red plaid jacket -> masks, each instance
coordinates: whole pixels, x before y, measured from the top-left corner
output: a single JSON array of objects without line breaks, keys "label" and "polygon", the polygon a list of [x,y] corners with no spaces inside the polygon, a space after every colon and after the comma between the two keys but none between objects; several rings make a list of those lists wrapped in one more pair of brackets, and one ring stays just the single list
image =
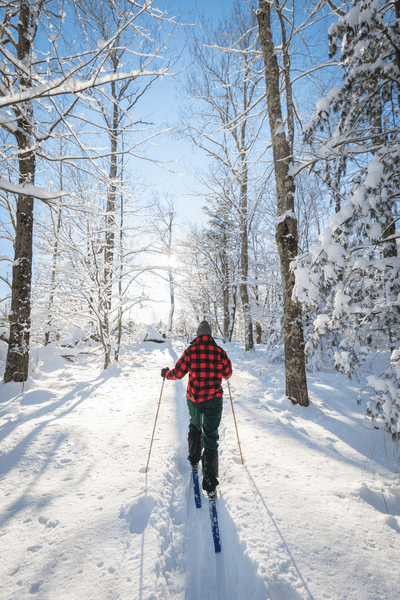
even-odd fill
[{"label": "red plaid jacket", "polygon": [[167,371],[166,379],[182,379],[189,371],[189,379],[186,397],[197,403],[222,396],[223,392],[221,384],[223,378],[228,379],[232,374],[232,364],[225,351],[217,345],[212,337],[207,335],[203,335],[196,338],[185,351],[172,370]]}]

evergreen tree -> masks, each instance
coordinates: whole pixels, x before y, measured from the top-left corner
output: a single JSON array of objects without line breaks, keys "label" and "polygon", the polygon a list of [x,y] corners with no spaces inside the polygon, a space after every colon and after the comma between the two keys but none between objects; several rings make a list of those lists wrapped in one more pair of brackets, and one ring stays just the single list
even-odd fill
[{"label": "evergreen tree", "polygon": [[[337,347],[334,353],[335,366],[351,376],[360,360],[365,359],[371,350],[378,348],[392,352],[392,360],[380,378],[369,378],[368,383],[375,391],[367,410],[375,417],[383,416],[391,432],[397,437],[400,430],[399,411],[400,401],[399,386],[400,372],[397,367],[397,360],[400,319],[400,298],[399,261],[396,242],[397,198],[400,181],[399,108],[400,57],[399,2],[390,3],[379,0],[360,0],[352,3],[352,8],[329,29],[331,57],[337,55],[340,42],[339,60],[342,67],[343,82],[318,102],[316,116],[307,129],[306,137],[315,147],[314,161],[326,161],[328,173],[334,166],[341,169],[341,177],[330,177],[329,182],[341,180],[341,188],[332,188],[333,195],[341,198],[340,207],[320,237],[320,242],[311,246],[311,260],[307,268],[299,261],[296,273],[296,295],[306,305],[318,304],[320,314],[315,321],[316,335],[336,331]],[[337,114],[335,132],[327,135],[331,109]]]}]

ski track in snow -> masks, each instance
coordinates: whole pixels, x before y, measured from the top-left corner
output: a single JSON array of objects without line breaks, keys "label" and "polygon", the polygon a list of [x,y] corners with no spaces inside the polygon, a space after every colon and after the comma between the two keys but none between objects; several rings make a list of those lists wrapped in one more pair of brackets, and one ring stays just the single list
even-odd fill
[{"label": "ski track in snow", "polygon": [[79,356],[75,364],[38,363],[23,392],[19,383],[0,386],[0,472],[2,495],[0,506],[0,600],[23,600],[35,596],[43,600],[113,599],[156,600],[374,600],[397,598],[400,580],[397,566],[400,559],[400,489],[397,447],[384,432],[362,416],[364,408],[356,405],[357,386],[335,372],[309,376],[310,408],[294,407],[284,396],[283,366],[279,362],[269,365],[262,350],[245,354],[237,344],[226,348],[235,365],[231,386],[245,466],[241,464],[228,393],[226,389],[220,436],[220,487],[217,505],[222,551],[215,555],[207,499],[203,494],[201,510],[195,507],[187,449],[188,413],[185,398],[186,381],[165,382],[148,472],[144,474],[161,388],[160,367],[174,365],[184,348],[182,341],[163,344],[138,344],[126,349],[118,365],[101,372],[101,357]]}]

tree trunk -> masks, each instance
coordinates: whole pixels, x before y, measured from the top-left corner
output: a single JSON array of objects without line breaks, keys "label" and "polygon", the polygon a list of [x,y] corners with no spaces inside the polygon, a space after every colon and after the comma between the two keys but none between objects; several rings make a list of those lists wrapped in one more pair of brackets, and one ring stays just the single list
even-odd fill
[{"label": "tree trunk", "polygon": [[[10,318],[10,335],[6,366],[4,377],[5,382],[14,381],[24,382],[28,377],[31,316],[31,288],[33,244],[33,215],[34,201],[31,196],[19,194],[17,202],[16,229],[14,248],[15,256],[13,267],[12,296]],[[35,168],[35,156],[33,148],[33,112],[31,103],[27,102],[14,109],[17,117],[18,129],[15,134],[19,153],[19,185],[34,184]],[[38,14],[32,15],[30,2],[26,0],[21,0],[18,27],[18,43],[17,52],[18,60],[28,67],[30,59],[31,46],[36,30],[36,21]],[[33,86],[29,77],[25,76],[20,78],[19,90],[23,91]],[[36,7],[39,13],[41,7]]]},{"label": "tree trunk", "polygon": [[[9,315],[10,323],[10,333],[6,367],[4,377],[5,382],[13,381],[24,382],[28,377],[31,316],[31,290],[32,268],[33,224],[33,197],[19,195],[17,203],[17,225],[14,249],[15,253],[13,268],[11,311]],[[35,161],[33,156],[24,165],[27,171],[33,173]],[[20,184],[24,181],[20,177]],[[20,170],[22,161],[20,159]]]},{"label": "tree trunk", "polygon": [[173,275],[171,271],[169,271],[169,275],[170,295],[170,308],[168,320],[168,333],[170,334],[172,331],[173,324],[173,320],[175,305],[174,283]]},{"label": "tree trunk", "polygon": [[232,285],[232,303],[231,307],[229,324],[227,341],[229,342],[233,341],[232,340],[233,333],[235,322],[237,303],[237,284]]},{"label": "tree trunk", "polygon": [[227,237],[224,232],[223,239],[223,246],[220,254],[221,266],[221,270],[223,279],[222,283],[223,305],[223,339],[224,343],[228,340],[229,332],[229,324],[230,320],[229,313],[229,266],[226,248],[227,244]]},{"label": "tree trunk", "polygon": [[[118,322],[117,337],[114,355],[114,361],[118,362],[120,349],[121,345],[122,335],[123,302],[123,296],[122,283],[124,267],[124,242],[123,244],[124,236],[124,205],[123,182],[124,172],[123,153],[122,156],[120,189],[120,213],[119,236],[119,260],[120,264],[119,266],[118,289],[118,314],[117,318]],[[122,139],[122,145],[123,143],[123,137]]]},{"label": "tree trunk", "polygon": [[48,345],[50,341],[50,336],[52,329],[52,317],[56,284],[57,264],[58,256],[59,234],[61,227],[61,207],[59,210],[55,232],[55,240],[53,248],[53,255],[51,276],[50,283],[50,292],[48,308],[48,312],[47,327],[45,333],[45,345]]},{"label": "tree trunk", "polygon": [[[57,223],[55,227],[55,240],[53,248],[53,255],[51,276],[50,285],[50,292],[48,308],[48,313],[47,328],[45,332],[45,346],[50,342],[50,336],[52,329],[52,316],[56,283],[57,265],[58,257],[59,235],[61,228],[62,219],[61,216],[61,206],[58,213]],[[63,190],[63,163],[61,160],[60,169],[60,190]],[[62,154],[62,142],[61,144],[61,156]]]},{"label": "tree trunk", "polygon": [[294,212],[294,201],[295,187],[294,180],[289,171],[290,152],[283,126],[282,111],[279,90],[279,68],[271,31],[271,6],[267,0],[259,0],[260,9],[256,11],[259,29],[259,36],[265,67],[265,71],[267,104],[272,141],[277,200],[277,217],[276,238],[280,259],[283,294],[286,394],[293,402],[305,406],[309,404],[305,366],[304,341],[301,309],[300,304],[292,299],[292,295],[294,284],[294,275],[290,268],[290,264],[295,258],[297,254],[298,244],[297,221]]},{"label": "tree trunk", "polygon": [[109,187],[107,201],[106,234],[105,251],[104,255],[105,259],[104,276],[106,289],[107,303],[108,309],[111,309],[111,304],[113,277],[114,245],[115,247],[115,213],[116,191],[117,167],[117,159],[118,123],[119,114],[118,113],[118,106],[116,96],[116,89],[115,82],[112,82],[111,86],[113,102],[112,127],[109,133],[110,137],[110,158]]},{"label": "tree trunk", "polygon": [[[244,315],[245,335],[245,351],[253,350],[254,346],[253,328],[248,287],[248,273],[249,269],[248,250],[248,231],[249,227],[248,218],[248,170],[246,153],[244,148],[246,137],[246,120],[244,120],[241,129],[241,145],[240,149],[241,159],[241,172],[240,225],[241,257],[241,273],[240,292]],[[246,99],[243,106],[247,106]],[[246,86],[243,93],[246,94]]]},{"label": "tree trunk", "polygon": [[245,336],[245,352],[254,348],[254,343],[252,319],[251,314],[248,287],[248,237],[247,232],[248,228],[247,209],[247,201],[245,206],[242,204],[246,201],[242,200],[241,229],[241,270],[240,293],[244,314]]},{"label": "tree trunk", "polygon": [[255,328],[256,332],[256,344],[260,345],[262,341],[262,327],[260,322],[256,322]]},{"label": "tree trunk", "polygon": [[[114,263],[115,237],[115,213],[116,191],[117,169],[117,154],[118,126],[119,116],[115,82],[111,82],[111,96],[113,100],[112,123],[111,130],[109,131],[110,139],[110,160],[109,183],[107,202],[106,230],[105,235],[104,264],[104,293],[103,302],[104,338],[104,370],[108,367],[111,362],[111,340],[110,336],[111,332],[110,316],[112,305],[112,295]],[[114,72],[116,71],[115,64],[115,58],[113,55],[114,67]]]}]

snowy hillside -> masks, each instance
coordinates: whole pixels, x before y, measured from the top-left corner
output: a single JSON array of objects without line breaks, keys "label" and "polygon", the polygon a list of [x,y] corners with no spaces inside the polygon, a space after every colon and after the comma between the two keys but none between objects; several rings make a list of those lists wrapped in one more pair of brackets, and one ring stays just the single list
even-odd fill
[{"label": "snowy hillside", "polygon": [[206,498],[200,510],[195,508],[186,445],[188,417],[185,396],[186,381],[165,383],[148,474],[144,473],[161,387],[160,367],[173,366],[185,347],[180,340],[162,344],[146,343],[125,347],[119,363],[102,372],[102,355],[78,354],[74,363],[64,360],[49,347],[32,352],[33,371],[23,390],[19,382],[0,385],[0,431],[1,523],[0,600],[25,600],[35,595],[42,600],[162,600],[193,600],[223,598],[227,600],[388,600],[398,598],[400,550],[400,485],[398,448],[380,425],[365,418],[365,405],[357,406],[358,385],[337,373],[320,373],[309,377],[310,408],[294,407],[284,396],[283,364],[268,364],[262,350],[245,353],[238,344],[225,347],[235,367],[231,385],[245,466],[241,464],[229,397],[226,392],[220,442],[220,486],[217,504],[222,546],[221,555],[215,555]]}]

